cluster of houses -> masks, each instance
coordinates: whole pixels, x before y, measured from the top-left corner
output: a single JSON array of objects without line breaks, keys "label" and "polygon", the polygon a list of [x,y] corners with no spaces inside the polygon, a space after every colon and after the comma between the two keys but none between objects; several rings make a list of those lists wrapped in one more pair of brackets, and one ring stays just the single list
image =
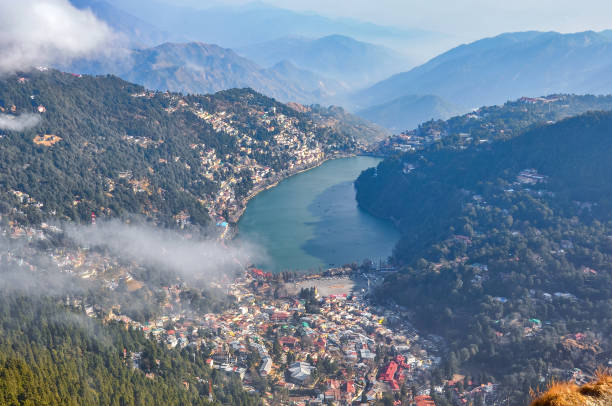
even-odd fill
[{"label": "cluster of houses", "polygon": [[[211,125],[215,131],[229,135],[236,139],[240,154],[220,156],[215,149],[204,145],[195,145],[191,148],[201,148],[201,172],[205,178],[216,183],[218,187],[217,192],[206,202],[206,206],[212,216],[221,216],[227,212],[228,218],[223,220],[236,220],[243,210],[246,196],[236,196],[235,186],[243,180],[240,174],[248,173],[252,184],[249,194],[256,193],[289,173],[317,165],[325,159],[326,154],[312,131],[307,131],[300,128],[298,119],[277,112],[275,106],[265,112],[251,107],[247,112],[253,119],[257,128],[263,128],[269,137],[257,137],[252,128],[240,128],[234,118],[233,113],[225,111],[211,112],[205,111],[199,106],[176,105],[180,107],[190,108],[201,119]],[[282,155],[282,168],[273,168],[267,164]],[[268,158],[262,161],[262,156]]]}]

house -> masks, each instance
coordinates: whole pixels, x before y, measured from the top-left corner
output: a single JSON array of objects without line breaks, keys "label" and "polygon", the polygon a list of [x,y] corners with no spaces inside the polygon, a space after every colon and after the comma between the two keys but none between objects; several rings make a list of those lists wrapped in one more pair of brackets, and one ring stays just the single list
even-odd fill
[{"label": "house", "polygon": [[297,361],[299,362],[295,362],[289,366],[289,372],[293,381],[301,385],[304,385],[310,382],[311,378],[311,373],[315,368],[309,364],[305,362],[301,362]]},{"label": "house", "polygon": [[298,345],[299,339],[295,337],[291,336],[283,336],[285,337],[280,337],[278,341],[281,346],[290,348],[294,348]]},{"label": "house", "polygon": [[330,401],[339,400],[341,396],[341,392],[340,388],[342,383],[338,380],[334,379],[329,379],[327,385],[327,389],[324,393],[324,398],[326,401]]},{"label": "house", "polygon": [[382,371],[379,376],[379,380],[390,382],[394,380],[395,373],[396,373],[398,368],[398,364],[396,362],[392,361],[382,370]]},{"label": "house", "polygon": [[431,397],[427,395],[419,395],[421,396],[416,396],[415,399],[416,406],[435,406],[435,403]]},{"label": "house", "polygon": [[272,368],[272,359],[269,357],[265,357],[262,359],[262,363],[260,369],[260,373],[263,377],[269,374]]}]

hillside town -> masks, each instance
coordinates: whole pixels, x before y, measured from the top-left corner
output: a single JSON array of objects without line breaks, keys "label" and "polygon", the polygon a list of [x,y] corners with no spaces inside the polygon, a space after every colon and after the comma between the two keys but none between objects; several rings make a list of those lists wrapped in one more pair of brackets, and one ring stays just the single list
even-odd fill
[{"label": "hillside town", "polygon": [[[422,405],[431,405],[431,391],[443,391],[441,386],[431,387],[431,374],[440,364],[446,350],[444,339],[436,336],[422,336],[410,323],[407,308],[373,306],[368,299],[369,289],[382,280],[381,271],[347,268],[331,269],[320,275],[293,275],[289,278],[248,266],[235,277],[222,276],[210,284],[232,298],[232,304],[219,312],[199,312],[184,301],[192,289],[187,282],[177,279],[173,285],[155,287],[138,277],[140,266],[87,247],[67,248],[49,248],[42,254],[35,247],[62,233],[61,228],[45,223],[40,229],[8,223],[1,236],[15,247],[2,254],[1,261],[26,275],[45,275],[53,278],[66,277],[75,283],[98,288],[107,299],[96,302],[84,294],[65,293],[65,305],[105,323],[117,322],[142,332],[151,339],[178,351],[188,348],[205,358],[210,368],[238,378],[247,390],[262,396],[267,404],[373,404],[386,396]],[[137,320],[125,313],[121,304],[112,300],[120,291],[130,296],[150,288],[158,299],[158,309],[149,320]],[[472,398],[477,394],[493,401],[495,397],[495,384],[463,389],[457,396]],[[140,352],[124,354],[134,368],[139,368]],[[155,371],[142,371],[155,380]]]},{"label": "hillside town", "polygon": [[[216,224],[225,229],[229,223],[236,222],[245,209],[247,201],[261,191],[275,185],[279,181],[298,172],[317,166],[327,160],[365,151],[365,146],[353,137],[347,145],[321,142],[320,131],[335,131],[336,126],[345,125],[339,121],[313,114],[308,115],[314,122],[313,126],[305,125],[304,119],[281,112],[275,107],[266,107],[258,105],[242,105],[238,111],[234,106],[218,107],[204,107],[200,102],[194,101],[190,102],[184,97],[174,94],[164,94],[169,100],[170,106],[165,109],[168,114],[175,114],[187,112],[194,114],[206,123],[218,134],[229,136],[235,141],[237,153],[225,154],[206,144],[191,144],[190,148],[200,156],[200,166],[198,170],[201,176],[215,185],[215,192],[202,199],[201,203],[205,206],[211,218],[216,219]],[[288,106],[296,113],[303,114],[311,111],[303,106],[294,103]],[[143,92],[131,96],[152,98],[161,96],[156,92]],[[189,218],[178,215],[175,220],[182,226],[189,223]],[[133,140],[143,147],[156,146],[151,141]],[[174,162],[179,162],[182,157],[176,156]]]}]

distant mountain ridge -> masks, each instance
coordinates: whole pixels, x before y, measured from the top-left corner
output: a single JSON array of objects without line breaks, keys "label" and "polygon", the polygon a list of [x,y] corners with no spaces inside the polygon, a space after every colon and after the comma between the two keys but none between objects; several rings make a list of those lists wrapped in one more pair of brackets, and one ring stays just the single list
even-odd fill
[{"label": "distant mountain ridge", "polygon": [[335,34],[316,39],[300,37],[287,37],[239,48],[236,52],[251,59],[264,66],[271,66],[282,60],[289,60],[304,68],[349,84],[354,87],[358,88],[382,79],[407,67],[410,63],[407,58],[388,48],[379,45],[358,41],[347,36]]},{"label": "distant mountain ridge", "polygon": [[535,96],[554,93],[584,93],[603,94],[612,92],[612,35],[608,32],[599,33],[590,31],[571,34],[532,31],[528,32],[508,33],[459,46],[432,59],[428,62],[407,72],[397,74],[367,89],[356,93],[353,98],[363,108],[386,103],[406,95],[429,94],[438,96],[449,102],[459,106],[465,111],[484,105],[497,104],[523,96]]},{"label": "distant mountain ridge", "polygon": [[447,119],[461,112],[461,108],[435,95],[406,95],[386,103],[368,108],[357,112],[357,115],[382,126],[396,133],[409,129],[415,128],[423,122],[433,119]]},{"label": "distant mountain ridge", "polygon": [[309,104],[316,102],[324,102],[338,93],[347,90],[345,86],[333,80],[299,68],[286,60],[270,68],[263,68],[251,61],[238,55],[233,51],[216,45],[192,42],[194,43],[166,43],[150,48],[130,51],[127,58],[119,59],[116,63],[105,61],[90,63],[75,64],[73,68],[79,72],[93,74],[113,73],[125,79],[142,85],[148,88],[165,91],[166,90],[190,93],[210,93],[233,88],[250,88],[282,101],[291,101]]},{"label": "distant mountain ridge", "polygon": [[207,8],[201,8],[170,4],[170,2],[137,0],[107,0],[116,7],[136,15],[145,20],[158,26],[162,29],[179,34],[194,40],[220,44],[226,47],[237,48],[252,44],[274,40],[280,37],[294,36],[321,37],[337,33],[363,40],[381,42],[385,40],[409,41],[445,37],[441,34],[422,30],[383,26],[345,18],[339,19],[331,18],[314,13],[298,12],[259,2],[246,3],[238,6],[226,5]]}]

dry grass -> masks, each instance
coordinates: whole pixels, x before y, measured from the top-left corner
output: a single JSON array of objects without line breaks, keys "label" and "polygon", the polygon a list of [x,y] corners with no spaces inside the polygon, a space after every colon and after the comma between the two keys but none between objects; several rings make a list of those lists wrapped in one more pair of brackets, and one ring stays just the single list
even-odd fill
[{"label": "dry grass", "polygon": [[46,135],[39,135],[34,138],[33,141],[35,144],[49,147],[62,140],[62,138],[56,135],[48,134],[44,134]]},{"label": "dry grass", "polygon": [[557,382],[552,384],[547,391],[541,394],[532,402],[531,406],[608,406],[612,405],[612,377],[608,372],[601,371],[597,373],[595,381],[581,386],[566,382]]}]

